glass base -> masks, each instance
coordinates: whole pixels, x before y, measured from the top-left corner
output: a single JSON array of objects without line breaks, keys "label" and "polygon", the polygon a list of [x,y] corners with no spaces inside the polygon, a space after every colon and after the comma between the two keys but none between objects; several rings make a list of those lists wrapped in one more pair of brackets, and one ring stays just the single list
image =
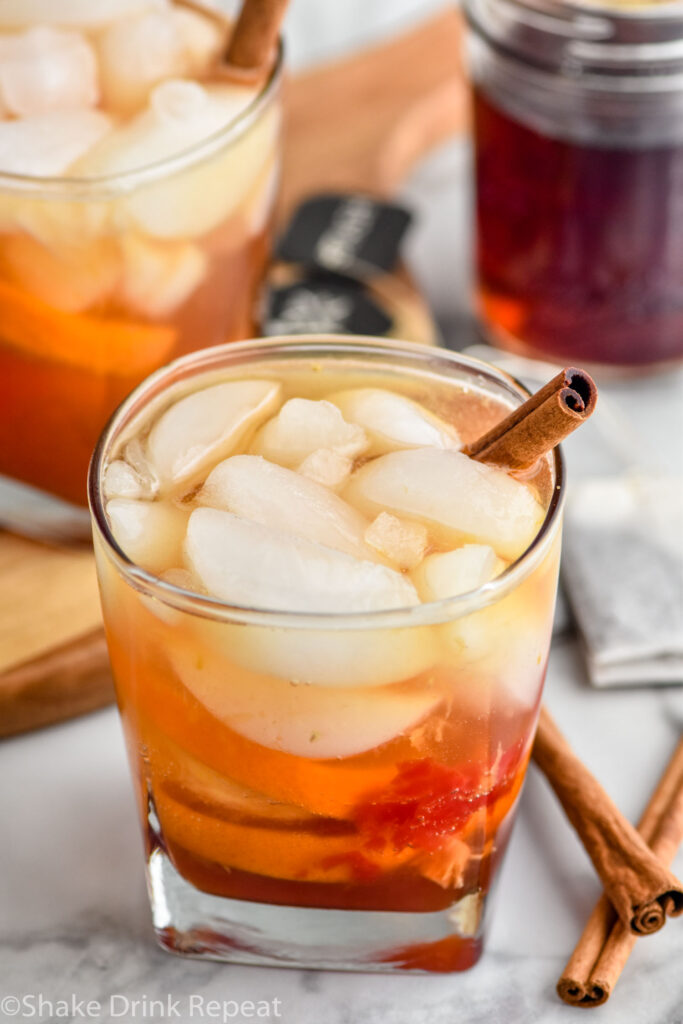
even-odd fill
[{"label": "glass base", "polygon": [[190,957],[251,965],[391,973],[409,970],[427,973],[461,971],[473,966],[481,956],[483,893],[470,894],[444,911],[420,913],[320,909],[274,905],[211,895],[198,890],[181,877],[163,849],[155,845],[147,862],[147,878],[155,931],[160,945],[168,951]]},{"label": "glass base", "polygon": [[15,533],[38,540],[69,544],[91,543],[92,537],[90,518],[87,508],[77,506],[25,484],[0,475],[0,526]]}]

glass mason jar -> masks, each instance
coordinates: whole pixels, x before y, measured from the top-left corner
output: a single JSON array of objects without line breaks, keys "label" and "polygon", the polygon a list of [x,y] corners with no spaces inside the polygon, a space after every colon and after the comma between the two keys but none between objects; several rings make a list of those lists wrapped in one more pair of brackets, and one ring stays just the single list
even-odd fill
[{"label": "glass mason jar", "polygon": [[[50,503],[39,499],[52,495],[70,504],[53,503],[60,527],[88,536],[87,469],[92,450],[108,417],[131,389],[156,368],[191,350],[251,336],[258,328],[258,301],[268,259],[280,164],[280,61],[250,107],[219,131],[177,155],[128,172],[106,176],[57,179],[0,174],[0,475],[32,487],[18,515],[0,505],[3,519],[19,530],[50,534]],[[164,85],[172,116],[191,117],[193,103],[202,101],[198,85],[177,81]]]},{"label": "glass mason jar", "polygon": [[[559,450],[542,460],[547,510],[532,544],[499,577],[465,595],[391,611],[316,614],[254,610],[183,589],[183,571],[157,577],[132,562],[117,543],[105,510],[104,480],[108,469],[174,398],[223,380],[280,380],[286,393],[318,397],[340,387],[381,386],[399,394],[428,396],[444,411],[466,401],[467,416],[455,421],[465,444],[526,395],[509,376],[478,361],[408,343],[326,336],[319,339],[295,337],[240,343],[193,354],[152,375],[122,404],[99,441],[90,470],[89,493],[106,632],[142,827],[154,928],[162,946],[175,952],[253,964],[343,969],[457,971],[473,965],[481,953],[490,888],[508,840],[534,736],[549,647],[557,578],[564,482]],[[174,512],[188,514],[198,493],[195,485]]]},{"label": "glass mason jar", "polygon": [[630,5],[554,2],[550,0],[466,0],[474,98],[479,313],[488,336],[499,346],[552,361],[572,361],[631,373],[665,367],[683,360],[683,3]]}]

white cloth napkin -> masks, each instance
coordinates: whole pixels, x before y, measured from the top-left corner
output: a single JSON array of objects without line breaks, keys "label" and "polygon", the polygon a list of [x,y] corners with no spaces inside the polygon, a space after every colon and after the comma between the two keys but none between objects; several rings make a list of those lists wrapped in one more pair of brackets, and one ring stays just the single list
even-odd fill
[{"label": "white cloth napkin", "polygon": [[672,683],[683,683],[683,481],[677,478],[635,475],[597,478],[576,482],[569,498],[565,519],[562,579],[583,643],[590,682],[599,687]]}]

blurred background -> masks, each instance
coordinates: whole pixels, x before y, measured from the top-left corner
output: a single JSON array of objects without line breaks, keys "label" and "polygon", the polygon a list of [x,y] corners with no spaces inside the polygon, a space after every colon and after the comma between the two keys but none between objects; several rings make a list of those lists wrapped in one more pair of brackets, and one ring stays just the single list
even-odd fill
[{"label": "blurred background", "polygon": [[[403,251],[423,294],[431,305],[448,344],[461,348],[470,341],[471,225],[470,140],[462,137],[444,144],[423,160],[404,184],[398,198],[416,212],[415,225],[409,234]],[[409,29],[434,13],[451,6],[443,0],[346,0],[342,3],[321,2],[317,0],[292,0],[286,19],[285,32],[290,70],[299,71],[325,61],[346,56],[363,47],[377,44]],[[236,5],[225,1],[222,6],[230,10]]]},{"label": "blurred background", "polygon": [[286,36],[289,49],[289,66],[296,70],[309,66],[313,62],[331,59],[344,55],[366,44],[375,42],[409,28],[432,13],[450,6],[442,0],[351,0],[342,3],[321,3],[317,0],[293,0],[287,15]]}]

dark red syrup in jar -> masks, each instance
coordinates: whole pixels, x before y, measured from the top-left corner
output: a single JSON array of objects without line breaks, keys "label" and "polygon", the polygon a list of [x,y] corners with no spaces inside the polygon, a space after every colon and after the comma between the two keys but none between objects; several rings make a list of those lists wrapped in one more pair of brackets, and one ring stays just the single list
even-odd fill
[{"label": "dark red syrup in jar", "polygon": [[479,301],[480,314],[497,345],[555,361],[568,360],[599,365],[639,368],[667,365],[683,358],[683,145],[619,148],[549,137],[516,121],[475,88],[475,110]]}]

